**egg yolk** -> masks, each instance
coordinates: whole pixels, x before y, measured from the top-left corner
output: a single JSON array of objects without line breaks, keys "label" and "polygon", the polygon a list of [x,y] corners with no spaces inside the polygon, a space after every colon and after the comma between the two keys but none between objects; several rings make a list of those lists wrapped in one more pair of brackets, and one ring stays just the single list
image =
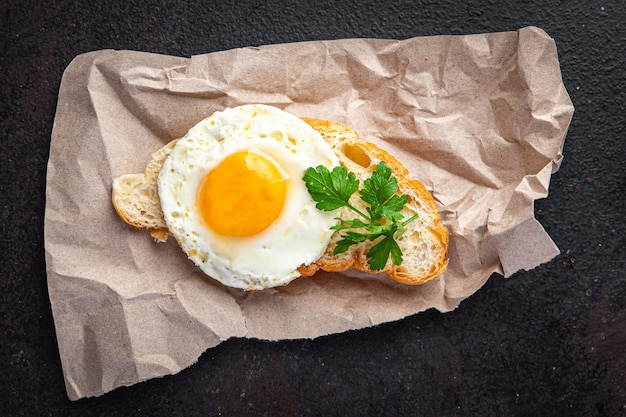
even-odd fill
[{"label": "egg yolk", "polygon": [[201,216],[208,227],[218,234],[239,237],[251,236],[261,232],[271,225],[281,213],[287,192],[287,181],[274,163],[260,154],[246,151],[232,154],[227,157],[216,167],[206,174],[198,190],[197,201]]}]

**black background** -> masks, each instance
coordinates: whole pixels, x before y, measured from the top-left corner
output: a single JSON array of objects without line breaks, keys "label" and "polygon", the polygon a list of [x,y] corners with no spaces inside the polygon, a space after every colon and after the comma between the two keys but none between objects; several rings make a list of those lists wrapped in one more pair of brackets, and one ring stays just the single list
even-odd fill
[{"label": "black background", "polygon": [[[0,414],[15,416],[174,416],[355,415],[366,416],[626,416],[626,286],[624,122],[624,68],[626,4],[619,0],[533,1],[341,1],[337,2],[219,1],[10,1],[1,4],[0,192],[2,216],[0,248]],[[556,40],[565,85],[576,109],[565,144],[563,165],[552,178],[549,197],[535,203],[536,216],[563,252],[549,263],[506,279],[497,275],[452,313],[424,312],[393,323],[312,340],[273,342],[233,338],[206,352],[195,365],[174,375],[118,389],[101,397],[71,402],[66,395],[47,291],[43,243],[46,167],[59,84],[65,67],[79,53],[108,48],[138,50],[186,57],[225,49],[264,44],[352,37],[404,38],[429,35],[465,34],[514,30],[530,25],[541,27]]]}]

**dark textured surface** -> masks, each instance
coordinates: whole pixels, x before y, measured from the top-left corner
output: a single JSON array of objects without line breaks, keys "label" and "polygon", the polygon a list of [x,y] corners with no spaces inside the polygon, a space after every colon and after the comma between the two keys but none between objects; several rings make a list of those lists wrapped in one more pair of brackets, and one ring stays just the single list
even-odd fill
[{"label": "dark textured surface", "polygon": [[[390,1],[292,2],[177,1],[118,2],[114,1],[9,1],[0,4],[2,38],[0,122],[1,273],[0,284],[0,415],[81,416],[174,416],[353,415],[376,416],[626,416],[626,208],[624,68],[626,6],[619,0],[533,1]],[[553,176],[549,198],[536,202],[536,215],[563,252],[551,262],[507,279],[494,275],[483,288],[452,313],[442,314],[430,311],[378,327],[310,340],[278,342],[232,339],[205,353],[195,365],[175,375],[116,390],[102,397],[71,402],[66,397],[47,292],[43,244],[46,164],[61,73],[76,54],[106,48],[129,49],[184,56],[250,45],[350,37],[406,38],[421,35],[460,34],[515,30],[531,24],[546,30],[557,42],[564,81],[576,109],[564,149],[565,159],[560,171]]]}]

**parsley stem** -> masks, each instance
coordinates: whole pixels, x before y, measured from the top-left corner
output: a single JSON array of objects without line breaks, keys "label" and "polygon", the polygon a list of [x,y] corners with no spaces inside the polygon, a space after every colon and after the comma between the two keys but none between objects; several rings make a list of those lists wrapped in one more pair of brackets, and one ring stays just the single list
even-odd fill
[{"label": "parsley stem", "polygon": [[402,226],[406,226],[407,225],[418,217],[417,213],[416,215],[415,213],[413,216],[406,220],[401,223]]},{"label": "parsley stem", "polygon": [[355,207],[348,203],[347,202],[346,206],[358,214],[365,219],[371,222],[371,218],[365,214]]}]

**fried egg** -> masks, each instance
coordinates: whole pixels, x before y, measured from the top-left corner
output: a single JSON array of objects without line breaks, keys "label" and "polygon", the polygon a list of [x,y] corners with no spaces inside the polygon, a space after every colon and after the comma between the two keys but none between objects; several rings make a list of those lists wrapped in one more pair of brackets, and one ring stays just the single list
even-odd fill
[{"label": "fried egg", "polygon": [[306,168],[323,164],[330,169],[339,164],[337,157],[321,135],[301,119],[272,106],[252,104],[227,109],[213,114],[192,128],[180,139],[163,165],[158,177],[158,191],[165,220],[169,230],[188,257],[207,275],[228,286],[250,290],[255,290],[285,285],[299,276],[297,268],[315,261],[322,255],[332,235],[331,227],[336,223],[336,212],[325,212],[317,209],[302,179]]}]

